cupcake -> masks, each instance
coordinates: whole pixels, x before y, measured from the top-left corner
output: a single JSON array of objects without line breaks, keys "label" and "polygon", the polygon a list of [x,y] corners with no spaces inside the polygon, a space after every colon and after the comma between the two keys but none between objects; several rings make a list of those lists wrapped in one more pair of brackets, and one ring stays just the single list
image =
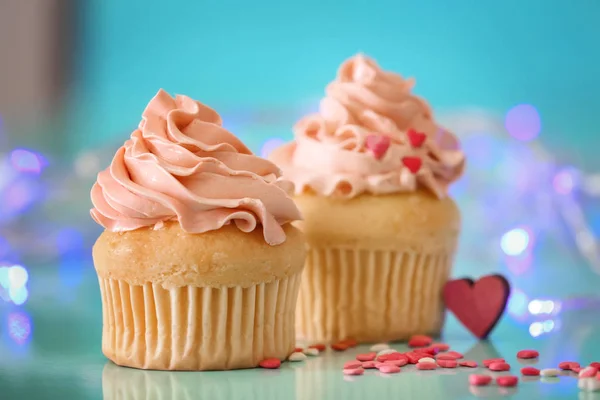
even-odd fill
[{"label": "cupcake", "polygon": [[265,358],[285,359],[295,348],[294,313],[306,252],[304,235],[290,222],[300,219],[300,214],[289,194],[291,183],[280,179],[280,170],[271,162],[256,156],[235,136],[222,127],[221,118],[214,110],[186,96],[172,97],[161,90],[150,102],[143,113],[142,122],[116,154],[108,168],[100,172],[91,192],[93,219],[105,229],[93,247],[93,257],[100,284],[103,313],[102,351],[108,358],[118,365],[146,369],[171,370],[222,370],[254,367]]},{"label": "cupcake", "polygon": [[382,70],[373,60],[358,54],[342,64],[334,81],[328,85],[318,113],[301,119],[294,128],[295,140],[276,149],[269,158],[283,169],[284,177],[295,184],[294,198],[305,219],[299,225],[306,235],[309,249],[299,296],[296,321],[299,338],[316,341],[333,341],[350,338],[365,342],[403,340],[414,334],[438,334],[443,324],[442,288],[449,276],[460,230],[460,213],[453,200],[448,197],[448,186],[462,175],[465,159],[455,136],[436,124],[431,109],[425,101],[411,93],[415,81]]}]

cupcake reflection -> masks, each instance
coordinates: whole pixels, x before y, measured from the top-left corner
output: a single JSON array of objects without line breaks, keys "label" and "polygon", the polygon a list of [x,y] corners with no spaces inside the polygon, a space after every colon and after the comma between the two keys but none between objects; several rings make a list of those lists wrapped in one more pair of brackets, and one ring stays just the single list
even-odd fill
[{"label": "cupcake reflection", "polygon": [[[142,370],[120,367],[111,362],[107,362],[104,368],[102,378],[103,400],[227,400],[235,398],[242,398],[248,400],[271,400],[294,399],[295,391],[295,377],[293,372],[281,370],[261,370],[253,369],[222,372],[221,371],[199,372],[180,371],[176,372]],[[275,378],[277,384],[262,384],[261,380],[271,381]]]}]

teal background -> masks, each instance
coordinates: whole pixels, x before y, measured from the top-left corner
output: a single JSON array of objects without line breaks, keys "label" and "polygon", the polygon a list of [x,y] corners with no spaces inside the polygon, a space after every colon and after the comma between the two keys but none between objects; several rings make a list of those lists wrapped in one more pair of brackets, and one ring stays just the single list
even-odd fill
[{"label": "teal background", "polygon": [[540,140],[564,160],[591,168],[600,166],[594,155],[597,138],[596,110],[600,109],[600,80],[597,73],[600,59],[597,42],[600,37],[600,2],[591,0],[419,1],[327,1],[307,0],[300,2],[265,0],[258,2],[230,1],[206,1],[91,0],[80,4],[81,21],[76,73],[69,106],[69,148],[74,151],[100,144],[121,142],[138,122],[143,107],[160,86],[172,93],[188,94],[214,107],[228,118],[240,118],[249,110],[291,110],[270,127],[243,124],[235,131],[256,150],[264,139],[274,135],[291,137],[290,127],[298,116],[317,103],[326,83],[334,77],[338,64],[360,50],[376,58],[384,68],[417,78],[417,92],[427,98],[438,111],[473,105],[502,113],[518,103],[530,103],[538,108],[544,125]]}]

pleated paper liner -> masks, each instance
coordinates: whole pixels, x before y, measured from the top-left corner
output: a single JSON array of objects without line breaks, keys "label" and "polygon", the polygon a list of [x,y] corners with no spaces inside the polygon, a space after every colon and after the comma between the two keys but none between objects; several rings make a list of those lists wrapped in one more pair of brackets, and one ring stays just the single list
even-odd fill
[{"label": "pleated paper liner", "polygon": [[[102,372],[102,388],[104,400],[227,400],[235,399],[254,400],[284,400],[293,398],[296,390],[296,374],[290,371],[258,370],[241,371],[234,373],[220,373],[151,371],[119,367],[108,361]],[[260,374],[269,375],[269,379],[276,375],[277,384],[257,384],[257,378]]]},{"label": "pleated paper liner", "polygon": [[148,283],[142,286],[134,286],[122,281],[99,278],[103,307],[103,333],[102,348],[105,355],[117,364],[136,368],[166,370],[223,370],[255,367],[265,358],[285,359],[295,348],[294,313],[300,281],[300,273],[287,278],[246,288],[236,287],[226,288],[195,287],[189,286],[167,290],[156,284]]},{"label": "pleated paper liner", "polygon": [[350,338],[363,342],[376,342],[408,339],[412,334],[429,334],[436,335],[440,332],[443,322],[442,289],[450,274],[453,254],[445,252],[424,253],[333,248],[311,248],[308,254],[301,285],[296,317],[298,339],[316,342],[329,342]]}]

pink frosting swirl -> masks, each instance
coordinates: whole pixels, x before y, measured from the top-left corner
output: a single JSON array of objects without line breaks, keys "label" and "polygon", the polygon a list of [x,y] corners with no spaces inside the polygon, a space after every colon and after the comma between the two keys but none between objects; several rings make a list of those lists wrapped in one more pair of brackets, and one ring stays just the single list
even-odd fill
[{"label": "pink frosting swirl", "polygon": [[288,194],[291,190],[291,183],[280,179],[280,170],[271,162],[256,156],[235,136],[223,128],[220,116],[212,109],[186,96],[172,97],[161,89],[148,105],[138,128],[117,152],[109,168],[100,172],[91,192],[93,206],[91,216],[99,224],[111,231],[126,231],[152,226],[158,228],[166,221],[178,221],[184,231],[198,233],[214,230],[233,222],[242,231],[249,232],[262,225],[265,241],[271,245],[283,243],[286,237],[281,225],[301,218],[299,211]]},{"label": "pink frosting swirl", "polygon": [[[431,109],[425,101],[411,93],[415,80],[406,80],[397,74],[384,71],[372,60],[362,55],[357,55],[344,62],[339,69],[337,78],[326,88],[326,97],[321,101],[319,114],[306,116],[294,127],[295,140],[275,150],[269,157],[282,168],[285,178],[292,181],[298,194],[310,189],[320,195],[350,197],[363,193],[382,194],[416,190],[420,185],[427,188],[440,198],[446,196],[449,184],[459,178],[464,168],[465,158],[454,135],[437,126],[433,118]],[[412,141],[410,135],[416,134],[424,139],[421,143]],[[384,144],[374,146],[372,142],[378,141]]]}]

